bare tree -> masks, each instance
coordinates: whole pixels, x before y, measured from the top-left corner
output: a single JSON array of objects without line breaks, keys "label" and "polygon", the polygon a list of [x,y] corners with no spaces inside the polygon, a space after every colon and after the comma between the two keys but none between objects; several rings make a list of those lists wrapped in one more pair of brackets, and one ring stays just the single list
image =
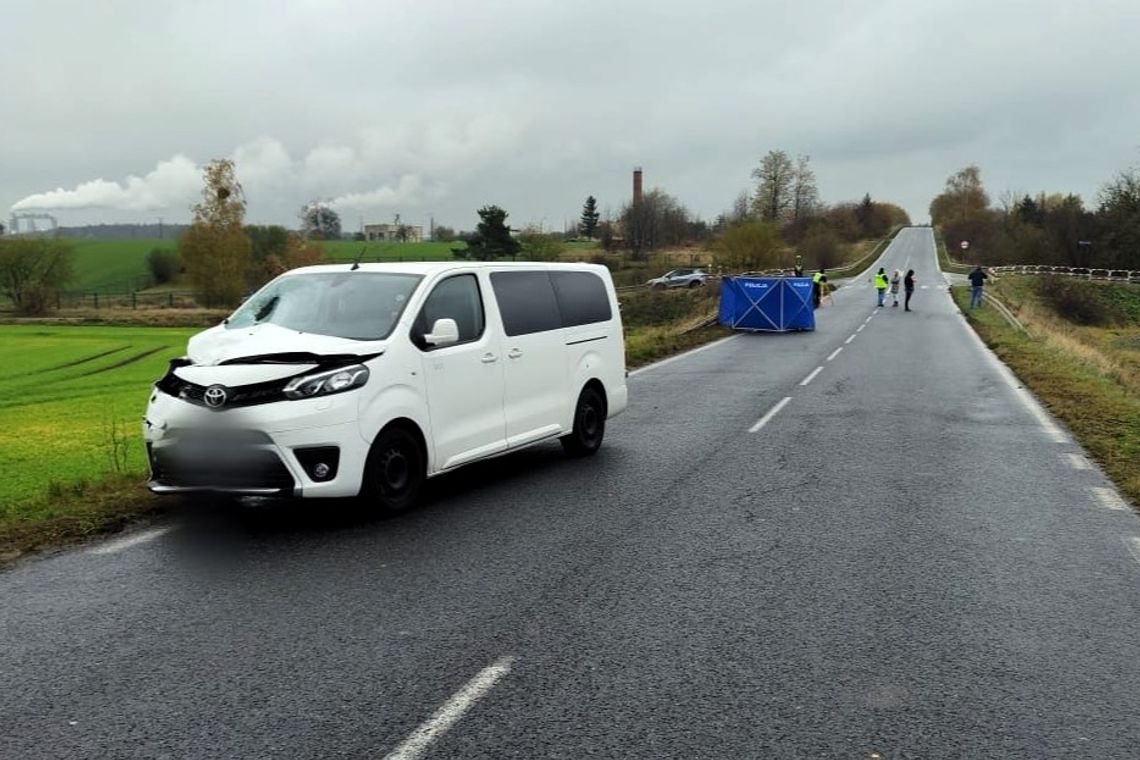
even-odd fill
[{"label": "bare tree", "polygon": [[754,209],[761,218],[770,221],[781,221],[787,214],[792,202],[792,191],[795,174],[795,166],[785,151],[769,151],[761,160],[760,164],[751,174],[757,182],[756,192],[753,202]]},{"label": "bare tree", "polygon": [[791,212],[792,221],[798,221],[814,215],[819,204],[819,195],[814,173],[809,166],[810,157],[805,155],[799,155],[793,172],[792,183]]}]

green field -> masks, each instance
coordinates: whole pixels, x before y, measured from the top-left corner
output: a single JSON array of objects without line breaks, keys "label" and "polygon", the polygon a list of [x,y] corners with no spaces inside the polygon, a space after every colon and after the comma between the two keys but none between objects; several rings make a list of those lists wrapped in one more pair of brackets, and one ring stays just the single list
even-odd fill
[{"label": "green field", "polygon": [[146,257],[153,248],[175,249],[175,240],[143,239],[118,241],[96,240],[69,240],[74,248],[74,278],[65,289],[75,291],[125,292],[145,287],[149,280]]},{"label": "green field", "polygon": [[140,424],[150,386],[164,371],[169,359],[184,354],[187,338],[198,329],[131,327],[48,327],[38,326],[0,326],[0,474],[0,518],[16,517],[54,483],[64,485],[97,480],[114,471],[109,455],[112,421],[128,436],[127,471],[142,474],[145,470],[145,458],[141,440]]},{"label": "green field", "polygon": [[[65,288],[69,291],[96,291],[108,293],[120,293],[147,288],[150,279],[145,258],[153,248],[176,249],[176,240],[142,239],[138,240],[69,240],[74,248],[75,277]],[[382,242],[324,241],[322,245],[332,261],[351,261],[364,250],[364,261],[418,261],[447,260],[452,258],[451,247],[463,247],[463,242],[430,242],[416,243]],[[165,288],[182,290],[187,287],[179,282]]]}]

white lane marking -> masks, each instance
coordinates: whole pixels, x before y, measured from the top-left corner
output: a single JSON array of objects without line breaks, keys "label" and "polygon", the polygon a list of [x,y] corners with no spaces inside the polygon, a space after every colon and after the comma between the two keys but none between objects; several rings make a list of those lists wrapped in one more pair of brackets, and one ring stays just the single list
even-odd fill
[{"label": "white lane marking", "polygon": [[1116,511],[1128,511],[1128,506],[1114,488],[1100,487],[1094,487],[1092,490],[1093,494],[1102,507]]},{"label": "white lane marking", "polygon": [[852,334],[848,339],[847,338],[844,345],[849,344],[856,338],[856,334]]},{"label": "white lane marking", "polygon": [[[968,324],[963,323],[964,328],[968,334],[982,350],[983,354],[1010,388],[1026,410],[1033,416],[1048,438],[1054,443],[1065,443],[1067,439],[1060,427],[1056,424],[1033,395],[1023,387],[1013,373],[984,342]],[[955,306],[956,312],[961,313],[960,309]]]},{"label": "white lane marking", "polygon": [[823,370],[823,366],[819,366],[813,371],[803,380],[798,384],[801,386],[806,386]]},{"label": "white lane marking", "polygon": [[114,554],[137,545],[154,540],[172,531],[174,526],[167,526],[133,534],[124,538],[109,542],[88,550],[88,553],[99,555]]},{"label": "white lane marking", "polygon": [[925,290],[929,288],[929,286],[927,285],[922,285],[921,284],[920,289]]},{"label": "white lane marking", "polygon": [[391,752],[385,756],[384,760],[414,760],[420,757],[429,746],[459,721],[472,705],[485,695],[499,680],[510,673],[514,657],[504,657],[483,669],[458,691],[425,722],[418,727],[409,737]]},{"label": "white lane marking", "polygon": [[713,348],[740,337],[741,333],[737,333],[682,353],[645,366],[630,372],[628,377],[633,377],[648,371],[653,370]]},{"label": "white lane marking", "polygon": [[1122,537],[1122,539],[1134,559],[1140,564],[1140,537]]},{"label": "white lane marking", "polygon": [[1087,459],[1087,458],[1079,454],[1072,453],[1068,453],[1061,456],[1073,469],[1080,470],[1087,470],[1091,469],[1091,465]]},{"label": "white lane marking", "polygon": [[831,362],[843,349],[843,347],[839,347],[828,356],[826,361]]},{"label": "white lane marking", "polygon": [[867,325],[865,322],[864,324],[860,326],[856,329],[856,333],[863,331]]},{"label": "white lane marking", "polygon": [[864,324],[869,324],[871,320],[872,320],[874,315],[872,314],[866,318]]},{"label": "white lane marking", "polygon": [[779,402],[762,417],[749,429],[749,433],[756,433],[761,429],[791,401],[791,397],[785,397]]}]

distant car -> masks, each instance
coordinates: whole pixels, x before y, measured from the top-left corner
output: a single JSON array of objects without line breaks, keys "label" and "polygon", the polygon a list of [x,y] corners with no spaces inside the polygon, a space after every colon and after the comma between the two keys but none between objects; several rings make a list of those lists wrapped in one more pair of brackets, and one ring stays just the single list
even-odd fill
[{"label": "distant car", "polygon": [[697,287],[705,284],[708,274],[700,269],[679,269],[671,271],[660,277],[649,280],[646,284],[653,288]]}]

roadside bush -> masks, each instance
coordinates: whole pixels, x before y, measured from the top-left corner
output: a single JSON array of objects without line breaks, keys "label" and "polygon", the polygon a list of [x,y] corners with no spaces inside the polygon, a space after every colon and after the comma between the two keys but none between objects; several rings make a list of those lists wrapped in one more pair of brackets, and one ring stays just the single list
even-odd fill
[{"label": "roadside bush", "polygon": [[0,241],[0,292],[8,297],[18,312],[29,315],[43,314],[55,305],[59,292],[70,279],[72,274],[72,249],[67,243],[58,240],[39,238]]},{"label": "roadside bush", "polygon": [[755,220],[729,227],[713,245],[716,264],[733,272],[756,271],[774,267],[778,264],[783,245],[779,230],[769,222],[761,220]]},{"label": "roadside bush", "polygon": [[1037,294],[1058,316],[1073,323],[1090,326],[1108,326],[1123,322],[1122,315],[1116,312],[1103,296],[1102,287],[1096,283],[1057,276],[1043,276],[1035,278],[1034,287]]},{"label": "roadside bush", "polygon": [[159,285],[168,283],[174,280],[181,267],[181,263],[176,251],[160,248],[153,248],[149,253],[146,260],[148,269],[154,283]]},{"label": "roadside bush", "polygon": [[811,268],[833,268],[840,262],[841,257],[839,236],[830,228],[824,225],[813,225],[806,233],[798,249],[799,254],[803,257],[804,262]]},{"label": "roadside bush", "polygon": [[529,227],[517,237],[521,247],[520,255],[523,259],[535,261],[558,261],[566,248],[558,235],[547,234]]},{"label": "roadside bush", "polygon": [[676,290],[645,290],[623,295],[621,299],[621,310],[623,325],[627,328],[632,328],[663,325],[698,314],[705,314],[713,307],[719,295],[719,289],[711,286],[699,288]]}]

